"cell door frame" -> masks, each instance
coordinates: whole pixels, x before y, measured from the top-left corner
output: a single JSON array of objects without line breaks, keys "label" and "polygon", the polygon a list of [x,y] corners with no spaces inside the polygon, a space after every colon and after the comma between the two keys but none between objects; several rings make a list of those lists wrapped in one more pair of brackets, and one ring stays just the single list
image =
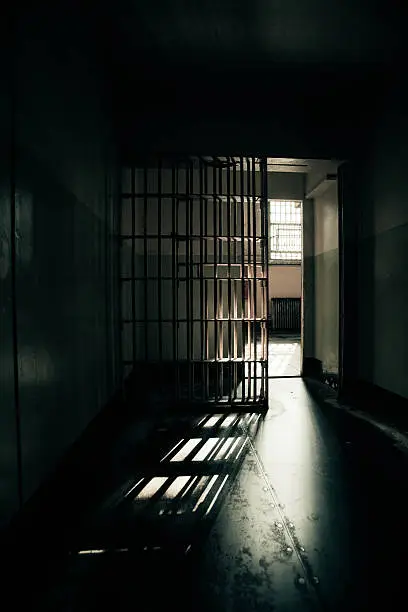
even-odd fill
[{"label": "cell door frame", "polygon": [[[269,313],[268,291],[269,235],[267,168],[266,158],[251,157],[215,158],[190,157],[166,165],[165,160],[155,160],[153,164],[145,163],[141,170],[142,176],[139,184],[136,176],[139,171],[135,166],[129,167],[127,189],[122,184],[121,217],[128,216],[128,226],[126,231],[121,227],[121,253],[123,257],[125,243],[130,261],[127,276],[121,271],[121,327],[127,326],[125,337],[132,349],[127,348],[122,336],[122,364],[134,370],[139,361],[163,363],[163,324],[173,324],[173,364],[180,365],[179,328],[186,323],[187,344],[188,400],[194,400],[194,335],[194,304],[190,302],[196,291],[200,292],[200,308],[203,303],[203,265],[212,266],[213,299],[214,310],[213,317],[206,316],[204,322],[201,313],[198,324],[213,325],[214,334],[216,385],[218,390],[218,370],[228,372],[234,379],[240,357],[234,358],[231,349],[232,339],[231,328],[246,327],[251,350],[247,359],[244,332],[241,338],[242,348],[243,388],[246,381],[246,369],[254,380],[252,393],[250,380],[239,401],[233,392],[229,391],[227,405],[268,407],[268,333],[267,324]],[[165,318],[162,301],[163,281],[161,245],[170,240],[172,244],[172,291],[173,313],[170,321]],[[232,266],[238,266],[237,243],[240,238],[241,246],[240,276],[242,288],[241,318],[232,316],[231,302]],[[182,238],[178,225],[179,205],[184,200],[186,209],[185,264],[186,279],[182,281],[179,272],[180,259],[179,248]],[[213,233],[210,237],[203,225],[202,207],[214,206]],[[148,328],[157,325],[159,354],[151,358]],[[185,283],[187,311],[184,321],[180,315],[178,284]],[[152,318],[152,305],[148,300],[148,292],[154,281],[157,285],[158,314]],[[149,271],[153,240],[158,244],[157,264],[160,270],[152,275]],[[218,355],[218,333],[223,337],[228,327],[228,356]],[[147,222],[149,207],[158,206],[157,227],[152,233]],[[164,202],[171,206],[172,226],[168,236],[165,232]],[[199,212],[199,231],[197,237],[193,232],[192,201]],[[138,293],[136,285],[144,291],[144,308],[136,315]],[[136,327],[143,322],[144,343],[140,355]],[[163,167],[171,168],[172,181],[171,188],[166,184]],[[204,261],[202,250],[207,242],[211,243],[212,255]],[[242,296],[245,281],[249,288],[248,313]],[[154,191],[149,190],[149,171],[157,174]],[[212,185],[205,185],[207,168],[212,167]],[[194,261],[194,241],[198,241],[200,252],[198,262]],[[136,266],[135,260],[141,248],[143,252],[143,266]],[[217,293],[223,284],[228,287],[228,298],[221,291],[221,306]],[[223,309],[228,299],[228,314],[226,318],[219,314],[218,308]],[[232,234],[236,223],[241,222],[241,236]],[[139,216],[139,207],[144,220],[138,234],[137,225]],[[259,327],[261,331],[260,349],[264,352],[259,357],[257,347]],[[180,186],[180,171],[184,164],[184,185]],[[193,170],[198,168],[200,178],[198,187]],[[227,268],[228,272],[225,279],[219,274],[222,267]],[[239,214],[246,219],[245,223],[236,220]],[[235,213],[234,222],[230,212],[233,207]],[[223,405],[215,396],[215,405]],[[199,271],[197,279],[194,275],[196,267]],[[202,353],[197,366],[202,365]],[[224,221],[225,207],[227,229]],[[230,261],[235,253],[235,262]]]}]

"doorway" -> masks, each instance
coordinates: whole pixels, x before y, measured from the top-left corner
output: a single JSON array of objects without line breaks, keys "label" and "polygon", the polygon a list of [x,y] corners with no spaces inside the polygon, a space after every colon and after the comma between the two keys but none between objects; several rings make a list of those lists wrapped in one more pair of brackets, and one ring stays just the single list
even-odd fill
[{"label": "doorway", "polygon": [[336,182],[333,189],[333,172],[339,164],[317,160],[282,160],[254,157],[185,157],[144,161],[123,169],[121,219],[121,353],[123,380],[148,367],[153,385],[162,386],[165,371],[166,396],[189,403],[250,409],[268,406],[268,378],[300,376],[308,359],[319,360],[333,372],[336,367],[338,328],[338,267]]},{"label": "doorway", "polygon": [[269,364],[269,378],[294,377],[301,375],[301,309],[302,287],[302,261],[303,203],[302,199],[268,199],[268,212],[270,228],[269,233],[269,262],[268,266],[269,282],[269,337],[268,342]]},{"label": "doorway", "polygon": [[269,320],[269,376],[273,378],[305,375],[312,370],[316,376],[327,376],[331,381],[338,371],[339,333],[339,242],[337,170],[341,162],[336,160],[268,158],[269,258],[269,294],[268,298]]}]

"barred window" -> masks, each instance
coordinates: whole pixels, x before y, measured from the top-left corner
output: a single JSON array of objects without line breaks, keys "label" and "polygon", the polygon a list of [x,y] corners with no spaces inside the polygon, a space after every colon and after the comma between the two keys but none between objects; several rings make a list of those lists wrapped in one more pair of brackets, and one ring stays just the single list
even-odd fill
[{"label": "barred window", "polygon": [[300,263],[302,256],[302,201],[276,200],[269,200],[270,222],[270,261],[277,263]]}]

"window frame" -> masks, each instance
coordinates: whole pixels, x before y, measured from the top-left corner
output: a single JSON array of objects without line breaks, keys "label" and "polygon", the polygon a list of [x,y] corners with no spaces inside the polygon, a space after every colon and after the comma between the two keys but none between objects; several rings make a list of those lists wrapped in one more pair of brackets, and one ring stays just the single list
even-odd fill
[{"label": "window frame", "polygon": [[[303,252],[303,230],[302,232],[303,224],[303,200],[268,198],[268,229],[269,233],[268,244],[268,259],[269,265],[296,265],[298,266],[302,264]],[[286,253],[272,248],[272,226],[285,226],[288,228],[291,226],[296,227],[300,229],[300,246],[299,257],[295,259],[293,258],[282,257],[282,259],[273,258],[273,254],[282,253]],[[301,212],[300,217],[300,222],[283,221],[281,222],[272,220],[272,207],[274,202],[278,203],[300,203]],[[297,251],[288,251],[288,253],[297,253]]]}]

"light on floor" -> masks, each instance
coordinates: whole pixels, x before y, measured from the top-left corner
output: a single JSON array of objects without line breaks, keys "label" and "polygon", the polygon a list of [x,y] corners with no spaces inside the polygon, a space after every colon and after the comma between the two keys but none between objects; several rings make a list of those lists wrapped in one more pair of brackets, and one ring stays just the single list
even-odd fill
[{"label": "light on floor", "polygon": [[218,490],[211,503],[206,512],[206,515],[208,515],[211,511],[217,500],[228,478],[228,475],[226,475],[223,480]]},{"label": "light on floor", "polygon": [[193,438],[189,440],[188,440],[181,449],[170,461],[173,462],[177,462],[184,461],[186,458],[201,441],[203,439],[199,438]]},{"label": "light on floor", "polygon": [[192,461],[196,462],[200,461],[204,461],[210,454],[211,452],[219,441],[219,438],[209,438],[205,443],[204,445],[197,454],[193,457]]},{"label": "light on floor", "polygon": [[174,499],[182,490],[186,486],[189,481],[191,477],[189,476],[178,476],[165,492],[164,494],[164,498],[169,499]]},{"label": "light on floor", "polygon": [[195,506],[193,510],[194,513],[198,508],[204,501],[218,478],[218,475],[214,475],[210,480],[207,486],[201,495]]},{"label": "light on floor", "polygon": [[148,499],[155,495],[158,491],[168,479],[168,477],[153,477],[142,489],[135,498],[135,500],[143,500]]}]

